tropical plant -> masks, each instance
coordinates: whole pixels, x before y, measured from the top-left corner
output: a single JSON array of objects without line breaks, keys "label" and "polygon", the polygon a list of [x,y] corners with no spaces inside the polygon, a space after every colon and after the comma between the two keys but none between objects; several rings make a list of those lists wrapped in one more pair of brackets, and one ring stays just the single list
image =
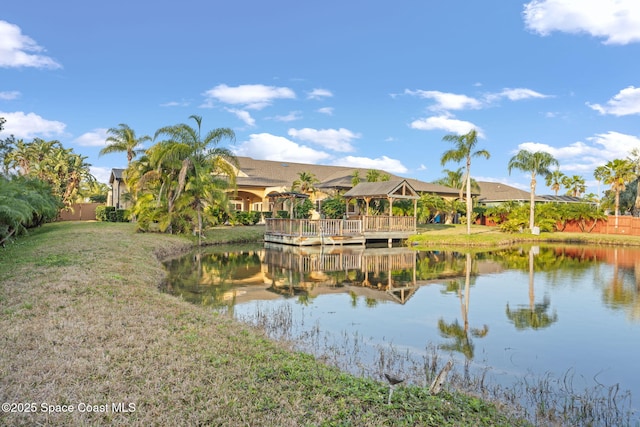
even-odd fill
[{"label": "tropical plant", "polygon": [[57,217],[60,207],[60,200],[52,194],[50,185],[36,178],[31,178],[20,176],[13,176],[9,178],[0,176],[0,245],[4,246],[8,240],[25,232],[28,228],[38,226]]},{"label": "tropical plant", "polygon": [[342,197],[339,196],[335,197],[330,197],[322,200],[321,210],[323,215],[327,218],[332,219],[338,219],[343,218],[346,212],[346,200]]},{"label": "tropical plant", "polygon": [[574,175],[570,177],[568,176],[563,177],[562,183],[567,190],[567,194],[576,197],[580,197],[581,194],[586,190],[586,186],[585,181],[583,177],[578,175]]},{"label": "tropical plant", "polygon": [[127,124],[119,124],[118,127],[108,129],[107,132],[109,135],[106,139],[107,145],[99,151],[99,155],[120,152],[126,152],[127,156],[127,164],[129,165],[134,158],[145,150],[138,148],[145,142],[151,140],[151,137],[147,135],[137,138],[134,130],[130,128]]},{"label": "tropical plant", "polygon": [[446,211],[446,205],[445,201],[442,197],[432,193],[422,193],[417,203],[418,208],[417,219],[419,223],[426,223],[434,219],[437,215]]},{"label": "tropical plant", "polygon": [[594,177],[599,181],[611,186],[611,190],[615,193],[615,228],[618,228],[618,217],[620,213],[619,209],[620,205],[620,192],[626,188],[626,184],[635,179],[634,165],[629,159],[614,159],[599,167],[594,172]]},{"label": "tropical plant", "polygon": [[294,180],[291,187],[292,191],[299,191],[304,194],[315,193],[317,188],[314,186],[320,182],[315,175],[315,174],[303,171],[298,173],[298,179]]},{"label": "tropical plant", "polygon": [[629,159],[634,165],[634,171],[636,175],[636,196],[634,201],[633,212],[633,216],[640,216],[640,148],[635,148],[630,152],[631,156]]},{"label": "tropical plant", "polygon": [[[486,149],[474,151],[477,142],[477,130],[473,129],[464,135],[452,134],[444,136],[443,140],[455,143],[455,148],[447,151],[442,155],[441,160],[442,167],[449,161],[459,162],[465,160],[466,166],[464,181],[466,185],[466,217],[471,219],[472,215],[471,182],[470,170],[472,157],[485,157],[487,160],[491,155]],[[467,221],[467,234],[471,234],[471,221]]]},{"label": "tropical plant", "polygon": [[21,140],[17,140],[12,150],[6,155],[4,160],[7,167],[17,171],[20,175],[37,178],[48,183],[54,195],[60,198],[64,205],[68,207],[76,200],[82,185],[92,185],[95,179],[90,172],[90,164],[86,163],[87,157],[81,156],[73,152],[71,148],[65,149],[59,141],[47,141],[37,138],[28,144]]},{"label": "tropical plant", "polygon": [[361,181],[360,172],[357,170],[355,170],[352,175],[351,182],[352,187],[354,187],[360,183]]},{"label": "tropical plant", "polygon": [[549,168],[554,165],[558,166],[558,161],[549,153],[541,151],[536,152],[532,152],[522,149],[514,156],[510,160],[508,164],[509,175],[514,168],[531,174],[530,189],[530,206],[529,229],[532,230],[535,224],[535,203],[536,177],[540,175],[545,177],[551,173]]},{"label": "tropical plant", "polygon": [[155,134],[154,140],[162,136],[166,138],[150,147],[139,161],[132,162],[126,173],[127,181],[137,198],[132,211],[136,216],[140,229],[147,230],[152,223],[157,223],[161,232],[178,233],[190,230],[201,237],[206,207],[227,200],[224,190],[235,185],[235,173],[237,166],[237,161],[231,150],[217,146],[224,139],[234,140],[235,134],[230,128],[220,128],[209,131],[205,136],[201,135],[201,116],[189,116],[198,124],[195,128],[184,123],[159,129]]},{"label": "tropical plant", "polygon": [[[465,185],[465,182],[463,168],[461,167],[454,171],[448,169],[444,169],[443,172],[445,176],[434,181],[433,183],[446,186],[452,188],[459,190],[459,197],[462,201],[463,198]],[[471,188],[473,191],[480,192],[480,187],[475,179],[471,178]]]},{"label": "tropical plant", "polygon": [[563,184],[566,175],[557,168],[547,175],[545,179],[545,184],[553,190],[555,195],[557,196],[560,189]]}]

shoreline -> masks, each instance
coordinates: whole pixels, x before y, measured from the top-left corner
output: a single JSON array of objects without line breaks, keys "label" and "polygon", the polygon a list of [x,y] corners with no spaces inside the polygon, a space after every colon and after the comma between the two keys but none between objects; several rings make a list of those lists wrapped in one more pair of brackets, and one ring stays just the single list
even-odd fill
[{"label": "shoreline", "polygon": [[[340,424],[373,425],[529,425],[524,421],[510,419],[486,401],[478,408],[478,399],[456,393],[427,396],[417,387],[404,387],[395,392],[393,405],[385,405],[388,387],[384,382],[354,377],[330,367],[305,354],[292,351],[287,344],[268,339],[264,332],[202,307],[196,306],[158,291],[158,285],[166,276],[160,260],[194,248],[194,243],[188,238],[154,234],[134,233],[131,224],[95,223],[50,223],[0,251],[0,324],[2,345],[0,349],[0,392],[4,402],[31,402],[55,406],[52,412],[38,407],[37,413],[0,413],[0,425],[124,424],[131,425],[335,425]],[[76,405],[82,403],[99,408],[124,408],[132,402],[136,408],[133,412],[99,411],[55,412],[59,405]],[[232,243],[222,230],[215,230],[221,243]],[[208,244],[215,240],[207,234]]]}]

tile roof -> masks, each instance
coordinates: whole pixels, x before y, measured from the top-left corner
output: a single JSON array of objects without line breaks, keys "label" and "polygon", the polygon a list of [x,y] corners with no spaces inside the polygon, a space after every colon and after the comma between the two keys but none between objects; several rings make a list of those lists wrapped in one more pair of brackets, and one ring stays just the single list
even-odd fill
[{"label": "tile roof", "polygon": [[389,180],[391,181],[371,182],[362,182],[352,188],[343,195],[345,197],[352,197],[354,198],[367,196],[378,197],[387,196],[395,194],[402,189],[403,186],[407,186],[404,188],[410,193],[400,197],[409,198],[419,198],[415,195],[415,191],[411,185],[405,180]]},{"label": "tile roof", "polygon": [[[290,187],[295,180],[299,179],[299,172],[313,173],[320,182],[316,187],[321,188],[351,189],[353,173],[357,170],[361,178],[364,181],[370,169],[339,166],[306,164],[302,163],[265,160],[257,160],[249,157],[237,156],[239,168],[243,173],[238,176],[237,181],[238,185],[254,186],[279,186]],[[407,182],[418,192],[425,192],[452,195],[457,195],[459,191],[449,187],[425,182],[414,179],[406,178]],[[403,180],[404,178],[382,170],[379,171],[390,176],[391,180]]]}]

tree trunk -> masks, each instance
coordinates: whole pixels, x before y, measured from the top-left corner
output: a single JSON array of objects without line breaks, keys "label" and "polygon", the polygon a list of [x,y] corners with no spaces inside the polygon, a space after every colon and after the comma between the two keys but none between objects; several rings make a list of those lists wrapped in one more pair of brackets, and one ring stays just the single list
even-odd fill
[{"label": "tree trunk", "polygon": [[467,221],[466,219],[467,227],[467,234],[470,235],[471,233],[471,228],[472,204],[471,195],[470,172],[470,160],[468,157],[467,161],[466,194],[466,207]]},{"label": "tree trunk", "polygon": [[529,227],[530,231],[532,231],[534,226],[535,212],[535,195],[536,183],[535,174],[532,174],[531,185],[530,190],[530,210]]}]

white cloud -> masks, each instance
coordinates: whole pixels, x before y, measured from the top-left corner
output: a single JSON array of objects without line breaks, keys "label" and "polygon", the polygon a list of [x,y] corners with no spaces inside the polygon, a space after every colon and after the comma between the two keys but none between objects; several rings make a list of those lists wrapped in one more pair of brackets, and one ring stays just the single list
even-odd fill
[{"label": "white cloud", "polygon": [[248,141],[243,142],[233,152],[239,156],[247,156],[258,159],[316,164],[323,160],[327,159],[331,156],[326,152],[315,150],[306,146],[298,144],[283,137],[277,136],[267,133],[251,134]]},{"label": "white cloud", "polygon": [[203,93],[208,99],[208,101],[215,100],[226,104],[241,105],[248,109],[254,109],[258,110],[272,104],[275,99],[294,99],[296,96],[294,91],[285,87],[277,87],[258,84],[254,85],[241,85],[234,87],[230,87],[225,84],[221,84]]},{"label": "white cloud", "polygon": [[90,173],[95,177],[97,181],[103,183],[108,184],[112,168],[108,167],[90,166]]},{"label": "white cloud", "polygon": [[51,58],[41,54],[45,49],[38,45],[34,40],[27,36],[22,34],[20,27],[2,20],[0,20],[0,67],[10,68],[14,67],[18,68],[23,67],[48,68],[52,69],[61,68],[61,65]]},{"label": "white cloud", "polygon": [[628,88],[623,89],[611,99],[603,106],[599,104],[592,104],[587,103],[588,106],[602,114],[610,114],[618,116],[623,116],[627,115],[640,114],[640,89],[633,86],[626,87]]},{"label": "white cloud", "polygon": [[3,92],[0,92],[0,100],[13,100],[19,98],[20,94],[20,92],[16,91],[7,91]]},{"label": "white cloud", "polygon": [[523,88],[506,88],[499,92],[486,95],[487,101],[492,102],[504,98],[506,98],[512,101],[517,101],[525,99],[536,98],[548,98],[549,96],[540,93],[531,89]]},{"label": "white cloud", "polygon": [[559,31],[573,34],[586,33],[592,36],[605,39],[605,44],[626,44],[640,41],[640,2],[636,0],[534,0],[524,5],[523,17],[527,28],[541,35],[545,36],[555,31]]},{"label": "white cloud", "polygon": [[27,139],[31,139],[36,137],[47,138],[63,135],[67,124],[56,121],[47,120],[34,113],[14,112],[10,113],[0,112],[0,117],[4,117],[6,121],[4,129],[0,134],[6,136],[13,135],[17,138]]},{"label": "white cloud", "polygon": [[251,127],[255,126],[255,118],[251,117],[250,113],[244,110],[228,108],[225,108],[225,110],[233,114],[247,125]]},{"label": "white cloud", "polygon": [[437,91],[413,90],[405,89],[405,94],[416,96],[426,99],[433,99],[437,103],[429,108],[430,110],[437,111],[443,111],[470,109],[478,109],[482,107],[482,103],[478,100],[465,95],[441,92]]},{"label": "white cloud", "polygon": [[318,108],[320,109],[316,110],[317,112],[331,116],[333,115],[334,108],[332,107],[324,107],[322,108]]},{"label": "white cloud", "polygon": [[99,128],[89,132],[85,133],[74,140],[75,143],[80,146],[99,147],[104,147],[106,144],[106,139],[108,136],[107,129],[103,128]]},{"label": "white cloud", "polygon": [[161,107],[185,107],[190,105],[190,102],[186,101],[171,101],[164,103],[160,104]]},{"label": "white cloud", "polygon": [[476,129],[479,137],[484,138],[483,131],[477,126],[470,122],[455,119],[450,115],[443,115],[439,116],[434,116],[413,121],[410,125],[411,128],[419,130],[442,130],[448,132],[455,133],[460,135],[468,133],[471,129]]},{"label": "white cloud", "polygon": [[390,158],[385,155],[375,159],[364,157],[347,156],[331,162],[337,166],[342,166],[372,169],[378,169],[393,173],[406,173],[408,170],[399,160]]},{"label": "white cloud", "polygon": [[586,178],[592,175],[595,168],[604,164],[608,161],[618,158],[626,158],[634,148],[640,148],[640,138],[633,136],[611,131],[606,133],[587,138],[588,143],[578,141],[562,147],[553,147],[547,144],[532,142],[526,142],[518,145],[518,150],[523,149],[534,152],[539,151],[547,152],[554,156],[560,163],[560,169],[565,172],[583,173]]},{"label": "white cloud", "polygon": [[359,138],[361,135],[344,128],[336,129],[325,129],[319,130],[308,128],[301,129],[289,129],[288,135],[299,140],[311,142],[323,146],[323,147],[334,151],[343,152],[349,152],[354,151],[352,144],[352,140]]},{"label": "white cloud", "polygon": [[287,122],[296,121],[302,119],[302,115],[300,111],[293,111],[288,114],[283,116],[279,115],[280,116],[275,116],[274,120],[282,122]]},{"label": "white cloud", "polygon": [[329,97],[333,97],[333,93],[331,91],[324,89],[314,89],[308,93],[307,98],[310,99],[321,99]]}]

